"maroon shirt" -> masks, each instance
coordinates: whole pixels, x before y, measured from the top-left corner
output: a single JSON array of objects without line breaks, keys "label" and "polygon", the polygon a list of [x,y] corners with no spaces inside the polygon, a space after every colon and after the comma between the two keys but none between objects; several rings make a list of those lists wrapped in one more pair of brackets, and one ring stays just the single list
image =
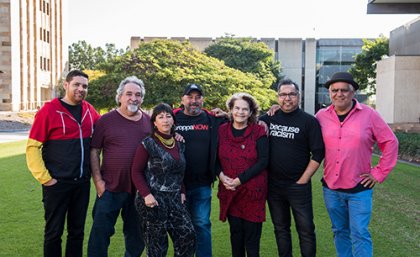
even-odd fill
[{"label": "maroon shirt", "polygon": [[97,121],[91,143],[91,148],[102,149],[103,154],[101,170],[102,179],[105,181],[106,190],[112,192],[134,192],[131,179],[131,165],[138,145],[144,138],[152,133],[150,118],[144,111],[142,118],[138,121],[129,120],[125,118],[115,110],[104,115]]}]

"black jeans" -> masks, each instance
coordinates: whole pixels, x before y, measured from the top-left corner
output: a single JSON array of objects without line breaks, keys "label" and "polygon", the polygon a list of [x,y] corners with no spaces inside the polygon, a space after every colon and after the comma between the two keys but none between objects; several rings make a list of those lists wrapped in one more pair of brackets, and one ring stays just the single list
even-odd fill
[{"label": "black jeans", "polygon": [[82,253],[86,215],[89,201],[90,189],[90,181],[75,184],[73,183],[67,183],[58,181],[59,182],[52,186],[42,186],[43,190],[43,201],[45,213],[45,220],[46,222],[44,236],[44,257],[62,257],[61,239],[64,229],[65,220],[67,215],[67,236],[65,257],[81,257]]},{"label": "black jeans", "polygon": [[230,233],[232,252],[232,257],[259,257],[260,241],[262,229],[262,222],[253,222],[245,220],[241,218],[235,217],[228,215],[228,220],[230,227]]},{"label": "black jeans", "polygon": [[278,249],[279,257],[292,257],[292,243],[290,230],[291,222],[291,208],[299,237],[301,256],[305,257],[316,256],[316,246],[315,227],[313,221],[311,182],[306,183],[308,184],[293,184],[280,187],[275,187],[271,185],[268,192],[268,202],[274,228]]}]

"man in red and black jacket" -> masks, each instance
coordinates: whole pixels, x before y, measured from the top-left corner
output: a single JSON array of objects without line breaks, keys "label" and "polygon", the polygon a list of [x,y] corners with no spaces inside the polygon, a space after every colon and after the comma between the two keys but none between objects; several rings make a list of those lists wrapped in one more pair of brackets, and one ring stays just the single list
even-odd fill
[{"label": "man in red and black jacket", "polygon": [[45,104],[36,115],[30,132],[26,150],[27,165],[32,174],[42,185],[42,199],[45,211],[44,256],[62,256],[61,249],[61,237],[63,233],[66,215],[67,217],[67,229],[66,256],[82,256],[82,252],[84,233],[84,228],[90,193],[90,142],[95,123],[100,116],[93,106],[84,100],[87,94],[88,86],[88,75],[77,70],[69,72],[64,83],[65,97],[57,98]]}]

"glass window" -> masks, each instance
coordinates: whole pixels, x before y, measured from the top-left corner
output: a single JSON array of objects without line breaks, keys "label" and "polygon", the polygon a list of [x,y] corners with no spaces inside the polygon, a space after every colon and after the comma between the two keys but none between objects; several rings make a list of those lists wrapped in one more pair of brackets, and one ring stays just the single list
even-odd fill
[{"label": "glass window", "polygon": [[329,98],[328,90],[322,86],[331,78],[334,73],[342,71],[348,71],[351,67],[354,62],[355,55],[360,54],[362,46],[360,43],[345,42],[341,39],[340,42],[331,42],[329,45],[327,41],[322,45],[317,45],[316,68],[316,88],[317,86],[316,95],[316,111],[329,105],[331,102]]}]

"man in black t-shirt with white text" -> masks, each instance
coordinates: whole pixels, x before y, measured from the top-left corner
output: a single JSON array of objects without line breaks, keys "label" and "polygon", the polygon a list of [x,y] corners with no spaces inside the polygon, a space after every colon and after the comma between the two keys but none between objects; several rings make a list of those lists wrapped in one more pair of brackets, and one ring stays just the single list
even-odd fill
[{"label": "man in black t-shirt with white text", "polygon": [[290,210],[292,211],[300,241],[301,257],[316,256],[316,248],[315,227],[313,221],[311,178],[318,168],[324,157],[324,145],[319,122],[311,115],[306,113],[299,108],[299,87],[292,80],[282,80],[278,86],[278,96],[279,110],[272,116],[266,114],[259,119],[268,125],[270,151],[268,201],[276,238],[279,256],[292,256],[292,243],[290,230],[291,222]]}]

